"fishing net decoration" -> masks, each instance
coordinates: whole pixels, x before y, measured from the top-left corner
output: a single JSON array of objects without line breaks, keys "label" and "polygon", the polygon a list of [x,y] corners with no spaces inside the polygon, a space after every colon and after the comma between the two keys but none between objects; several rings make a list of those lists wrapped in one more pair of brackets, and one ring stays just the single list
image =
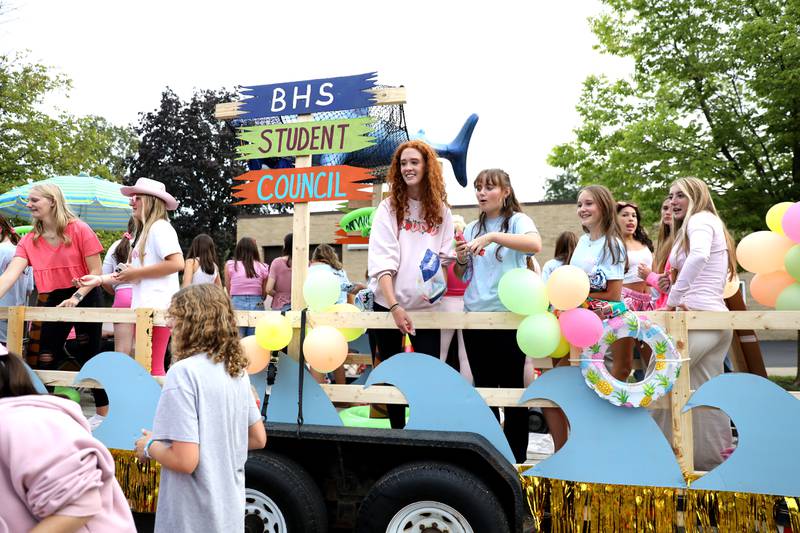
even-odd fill
[{"label": "fishing net decoration", "polygon": [[[327,154],[312,157],[313,166],[347,165],[371,169],[375,179],[369,182],[384,182],[391,159],[396,147],[410,139],[405,118],[403,105],[397,103],[391,105],[380,105],[350,110],[318,112],[313,114],[313,121],[352,119],[370,116],[373,120],[371,137],[376,141],[374,145],[351,153],[339,154]],[[275,117],[268,117],[256,119],[234,119],[228,122],[233,127],[255,126],[277,124],[285,124],[304,121],[298,118],[298,115],[286,115]],[[262,160],[269,168],[290,168],[294,166],[294,158],[270,158]]]}]

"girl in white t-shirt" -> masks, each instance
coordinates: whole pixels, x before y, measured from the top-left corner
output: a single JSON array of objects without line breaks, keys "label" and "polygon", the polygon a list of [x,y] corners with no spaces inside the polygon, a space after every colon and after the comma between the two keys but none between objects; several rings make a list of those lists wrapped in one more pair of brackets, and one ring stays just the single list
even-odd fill
[{"label": "girl in white t-shirt", "polygon": [[[622,298],[622,290],[626,267],[626,250],[622,240],[616,217],[615,203],[612,194],[605,186],[591,185],[582,189],[578,196],[577,211],[584,233],[579,239],[570,261],[570,265],[579,266],[590,278],[590,293],[586,304],[604,320],[625,312],[626,308]],[[632,351],[623,349],[618,343],[611,346],[613,362],[610,373],[619,380],[626,381],[632,367]]]},{"label": "girl in white t-shirt", "polygon": [[[134,186],[121,187],[122,194],[130,197],[133,215],[141,224],[134,237],[129,260],[118,272],[110,276],[85,276],[80,280],[82,285],[96,286],[105,281],[127,282],[132,284],[131,308],[145,308],[168,309],[173,294],[180,289],[178,274],[184,267],[184,259],[176,232],[169,222],[167,211],[177,209],[178,201],[166,191],[163,183],[147,178],[139,178]],[[171,331],[167,326],[154,326],[152,336],[152,354],[151,375],[164,376],[164,359]]]},{"label": "girl in white t-shirt", "polygon": [[[121,264],[126,264],[129,258],[131,247],[131,242],[136,231],[136,220],[132,217],[129,221],[127,231],[120,240],[114,242],[109,248],[104,259],[102,269],[103,275],[113,275]],[[114,335],[115,351],[133,355],[134,343],[134,324],[128,323],[114,323]],[[130,308],[132,295],[132,285],[128,283],[104,283],[103,288],[109,293],[114,295],[113,308]]]}]

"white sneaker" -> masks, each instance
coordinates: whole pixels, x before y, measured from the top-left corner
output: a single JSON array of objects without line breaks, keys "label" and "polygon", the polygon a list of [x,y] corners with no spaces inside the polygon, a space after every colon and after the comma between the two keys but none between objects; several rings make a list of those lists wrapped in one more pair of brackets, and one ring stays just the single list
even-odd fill
[{"label": "white sneaker", "polygon": [[88,418],[88,422],[92,431],[96,430],[102,423],[106,417],[98,414],[96,414]]}]

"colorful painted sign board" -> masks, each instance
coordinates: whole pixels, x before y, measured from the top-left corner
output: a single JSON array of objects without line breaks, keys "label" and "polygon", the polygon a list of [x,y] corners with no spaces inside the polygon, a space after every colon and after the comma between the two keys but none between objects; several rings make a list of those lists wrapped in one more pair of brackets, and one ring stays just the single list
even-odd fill
[{"label": "colorful painted sign board", "polygon": [[241,199],[233,205],[252,204],[297,203],[316,201],[367,200],[371,198],[371,185],[363,182],[374,178],[368,169],[343,165],[333,166],[278,169],[250,171],[234,179],[246,182],[234,186],[233,196]]},{"label": "colorful painted sign board", "polygon": [[241,159],[252,159],[352,152],[373,145],[375,141],[368,135],[372,129],[372,120],[369,116],[360,118],[254,126],[242,127],[237,137],[248,144],[237,147]]},{"label": "colorful painted sign board", "polygon": [[375,105],[375,96],[369,90],[374,88],[377,77],[377,71],[358,75],[265,85],[242,87],[243,96],[248,97],[242,101],[241,109],[245,114],[238,118],[253,119],[275,116],[361,108]]}]

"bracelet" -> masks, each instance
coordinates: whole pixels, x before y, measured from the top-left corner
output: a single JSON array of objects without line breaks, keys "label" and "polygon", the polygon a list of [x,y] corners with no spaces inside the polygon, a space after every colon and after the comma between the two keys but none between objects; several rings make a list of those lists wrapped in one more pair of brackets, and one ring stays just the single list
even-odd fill
[{"label": "bracelet", "polygon": [[394,303],[389,309],[389,312],[392,312],[394,308],[400,306],[399,302]]},{"label": "bracelet", "polygon": [[150,454],[149,450],[152,444],[154,443],[155,439],[152,438],[148,440],[143,449],[143,455],[148,459],[152,459],[152,457]]},{"label": "bracelet", "polygon": [[77,291],[71,296],[71,297],[76,299],[79,303],[84,297],[84,295]]}]

